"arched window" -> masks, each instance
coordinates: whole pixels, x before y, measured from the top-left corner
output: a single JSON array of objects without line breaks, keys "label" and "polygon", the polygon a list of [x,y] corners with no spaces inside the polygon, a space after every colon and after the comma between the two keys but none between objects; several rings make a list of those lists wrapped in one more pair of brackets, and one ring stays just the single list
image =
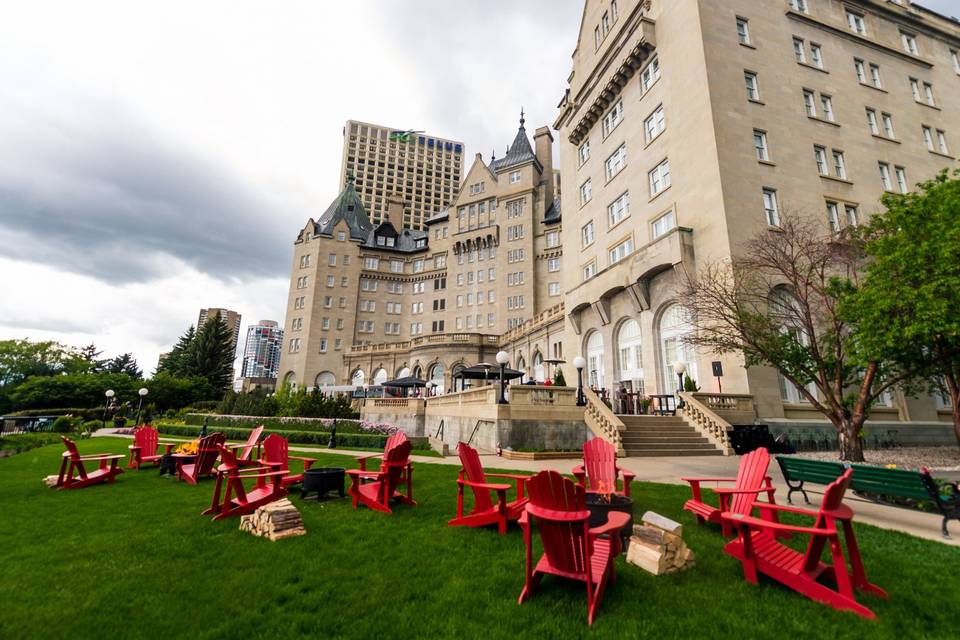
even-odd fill
[{"label": "arched window", "polygon": [[526,364],[525,360],[522,355],[518,355],[516,365],[516,369],[525,375],[520,377],[520,382],[523,382],[526,375]]},{"label": "arched window", "polygon": [[[461,362],[454,365],[451,370],[451,379],[452,391],[455,392],[458,390],[457,376],[467,367]],[[464,390],[468,385],[468,380],[460,380],[460,390]]]},{"label": "arched window", "polygon": [[379,367],[374,373],[372,381],[373,385],[381,385],[388,380],[388,375],[385,369]]},{"label": "arched window", "polygon": [[411,375],[411,371],[409,367],[402,367],[396,374],[396,378],[402,378],[407,377]]},{"label": "arched window", "polygon": [[440,394],[444,393],[445,386],[444,385],[444,381],[445,367],[441,362],[437,362],[430,370],[430,379],[434,384],[434,394]]},{"label": "arched window", "polygon": [[603,338],[599,331],[593,331],[589,336],[587,340],[587,371],[588,375],[587,379],[588,385],[592,388],[599,389],[604,388],[604,376],[603,363],[604,357],[603,348]]},{"label": "arched window", "polygon": [[533,379],[538,382],[545,382],[544,360],[542,355],[538,350],[533,357]]},{"label": "arched window", "polygon": [[684,341],[684,337],[692,331],[686,311],[680,305],[672,304],[661,313],[659,325],[660,351],[663,391],[665,393],[677,390],[678,378],[674,370],[674,364],[679,361],[686,365],[686,373],[694,382],[698,381],[698,376],[694,348]]},{"label": "arched window", "polygon": [[296,390],[297,386],[296,376],[294,372],[291,371],[284,375],[283,381],[283,385],[289,387],[290,390]]},{"label": "arched window", "polygon": [[359,386],[363,385],[366,379],[366,375],[362,369],[357,369],[351,377],[351,384],[355,386]]},{"label": "arched window", "polygon": [[336,386],[336,378],[333,373],[328,371],[320,372],[316,377],[315,382],[315,386],[319,388],[325,387]]},{"label": "arched window", "polygon": [[619,378],[620,382],[628,382],[634,391],[643,393],[643,372],[641,350],[641,332],[639,323],[635,319],[631,318],[623,322],[620,327],[617,340],[618,349],[617,354],[618,358]]},{"label": "arched window", "polygon": [[413,369],[412,375],[417,378],[423,378],[423,373],[422,368],[418,363]]}]

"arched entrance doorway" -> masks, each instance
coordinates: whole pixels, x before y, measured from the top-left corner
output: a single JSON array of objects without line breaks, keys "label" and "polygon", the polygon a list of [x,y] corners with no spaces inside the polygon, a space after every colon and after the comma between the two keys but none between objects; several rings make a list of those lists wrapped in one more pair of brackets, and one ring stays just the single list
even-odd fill
[{"label": "arched entrance doorway", "polygon": [[430,369],[430,381],[433,382],[434,388],[433,393],[437,395],[442,394],[445,392],[444,378],[445,368],[442,363],[438,362]]},{"label": "arched entrance doorway", "polygon": [[698,379],[697,366],[693,347],[684,341],[684,337],[692,331],[686,312],[680,305],[672,304],[661,313],[659,325],[660,351],[660,364],[664,394],[677,390],[678,378],[674,370],[674,364],[679,361],[686,365],[686,373],[695,383]]},{"label": "arched entrance doorway", "polygon": [[603,339],[599,331],[594,331],[589,336],[587,340],[587,361],[588,383],[591,388],[600,389],[604,388],[603,353]]},{"label": "arched entrance doorway", "polygon": [[644,393],[643,380],[643,374],[641,350],[642,343],[640,325],[635,319],[629,318],[621,324],[618,332],[617,343],[617,355],[619,374],[619,381],[625,384],[628,389],[640,393]]}]

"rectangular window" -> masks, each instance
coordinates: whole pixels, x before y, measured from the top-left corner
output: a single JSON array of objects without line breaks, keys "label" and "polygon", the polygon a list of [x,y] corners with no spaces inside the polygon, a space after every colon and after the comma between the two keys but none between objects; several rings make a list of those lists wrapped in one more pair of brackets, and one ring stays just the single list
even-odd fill
[{"label": "rectangular window", "polygon": [[924,92],[924,96],[925,100],[928,105],[935,105],[935,101],[932,86],[930,83],[924,81],[923,86]]},{"label": "rectangular window", "polygon": [[658,56],[655,55],[643,70],[640,75],[641,93],[646,93],[650,88],[660,77],[660,70]]},{"label": "rectangular window", "polygon": [[760,130],[755,129],[753,132],[754,143],[757,159],[761,161],[769,161],[769,156],[767,144],[767,137],[765,132]]},{"label": "rectangular window", "polygon": [[750,44],[750,36],[749,32],[748,19],[738,16],[736,18],[736,26],[738,38],[740,44]]},{"label": "rectangular window", "polygon": [[835,233],[839,233],[841,229],[841,225],[839,215],[838,204],[834,202],[827,202],[827,212],[828,222],[831,232]]},{"label": "rectangular window", "polygon": [[877,64],[872,63],[868,66],[870,67],[871,81],[874,87],[878,88],[882,88],[882,82],[881,78],[880,69]]},{"label": "rectangular window", "polygon": [[949,150],[946,139],[944,130],[936,130],[936,134],[938,146],[940,153],[945,155],[949,155]]},{"label": "rectangular window", "polygon": [[548,285],[548,296],[560,296],[560,284],[557,282],[549,282]]},{"label": "rectangular window", "polygon": [[843,179],[847,179],[843,152],[835,149],[832,152],[833,166],[836,177]]},{"label": "rectangular window", "polygon": [[558,272],[560,269],[560,258],[549,258],[547,262],[548,262],[548,272]]},{"label": "rectangular window", "polygon": [[673,210],[672,210],[662,215],[652,222],[652,238],[656,239],[668,232],[676,226],[675,219],[675,215]]},{"label": "rectangular window", "polygon": [[390,271],[394,273],[403,273],[404,269],[404,265],[402,261],[398,260],[390,260]]},{"label": "rectangular window", "polygon": [[580,201],[581,207],[587,203],[591,200],[592,196],[592,184],[591,179],[587,179],[580,187]]},{"label": "rectangular window", "polygon": [[614,247],[608,251],[608,256],[609,264],[612,265],[622,260],[632,252],[632,239],[628,239]]},{"label": "rectangular window", "polygon": [[595,49],[599,49],[600,43],[601,42],[600,27],[598,26],[594,28],[595,44]]},{"label": "rectangular window", "polygon": [[805,49],[804,40],[799,38],[793,37],[793,46],[795,58],[798,63],[806,63],[806,54]]},{"label": "rectangular window", "polygon": [[878,165],[881,182],[883,189],[890,192],[893,188],[889,164],[884,162],[879,162]]},{"label": "rectangular window", "polygon": [[901,31],[900,33],[902,46],[905,51],[913,55],[919,55],[919,50],[916,38],[914,35]]},{"label": "rectangular window", "polygon": [[596,262],[592,262],[583,267],[582,274],[583,280],[588,280],[596,275]]},{"label": "rectangular window", "polygon": [[960,53],[956,50],[950,50],[951,57],[954,69],[957,74],[960,74]]},{"label": "rectangular window", "polygon": [[648,178],[650,193],[651,197],[660,193],[671,185],[669,164],[669,160],[665,160],[648,173]]},{"label": "rectangular window", "polygon": [[629,215],[629,195],[626,191],[607,207],[608,219],[608,227],[613,227]]},{"label": "rectangular window", "polygon": [[880,135],[880,132],[877,119],[876,113],[874,109],[868,108],[867,107],[866,112],[868,127],[871,134],[876,136]]},{"label": "rectangular window", "polygon": [[855,71],[857,78],[860,83],[866,84],[867,80],[865,66],[864,61],[858,58],[854,58]]},{"label": "rectangular window", "polygon": [[582,249],[592,244],[594,240],[594,228],[592,220],[582,227],[581,232],[581,243]]},{"label": "rectangular window", "polygon": [[644,125],[646,137],[646,142],[650,142],[660,134],[664,130],[665,126],[664,110],[663,105],[660,105],[645,121]]},{"label": "rectangular window", "polygon": [[310,261],[311,255],[307,254],[300,257],[300,268],[306,268],[310,266]]},{"label": "rectangular window", "polygon": [[814,146],[815,157],[818,173],[821,175],[829,175],[829,170],[827,162],[826,149],[821,146]]},{"label": "rectangular window", "polygon": [[915,101],[920,102],[922,101],[922,98],[920,89],[920,85],[918,80],[914,78],[909,78],[912,94]]},{"label": "rectangular window", "polygon": [[337,255],[333,253],[331,253],[328,257],[328,266],[336,266],[337,260]]},{"label": "rectangular window", "polygon": [[845,205],[846,222],[849,226],[853,227],[858,226],[858,211],[856,206],[850,205]]},{"label": "rectangular window", "polygon": [[550,231],[545,234],[546,244],[546,248],[553,248],[559,246],[560,243],[559,238],[559,231]]},{"label": "rectangular window", "polygon": [[815,98],[814,92],[810,90],[804,89],[803,92],[803,97],[805,110],[807,117],[817,117]]},{"label": "rectangular window", "polygon": [[762,192],[763,205],[767,223],[771,226],[779,226],[779,213],[777,201],[776,191],[765,187]]},{"label": "rectangular window", "polygon": [[379,258],[375,257],[365,257],[364,260],[364,269],[377,270],[379,266]]},{"label": "rectangular window", "polygon": [[923,126],[922,129],[924,139],[926,147],[929,151],[934,151],[934,145],[932,131],[929,126]]},{"label": "rectangular window", "polygon": [[906,174],[904,168],[899,166],[895,166],[895,176],[897,181],[897,185],[900,193],[907,193],[909,189]]},{"label": "rectangular window", "polygon": [[327,275],[326,286],[329,287],[334,287],[335,285],[335,276],[331,275]]},{"label": "rectangular window", "polygon": [[803,13],[808,13],[808,9],[807,0],[789,0],[791,8],[795,11]]},{"label": "rectangular window", "polygon": [[606,178],[609,180],[619,173],[625,166],[626,162],[626,153],[625,144],[623,144],[606,160],[605,164]]},{"label": "rectangular window", "polygon": [[757,74],[749,71],[745,71],[744,76],[745,86],[747,94],[749,100],[758,101],[760,100]]},{"label": "rectangular window", "polygon": [[623,101],[621,100],[616,103],[604,117],[602,124],[602,129],[603,137],[606,137],[612,131],[622,122],[624,113]]},{"label": "rectangular window", "polygon": [[579,163],[581,166],[589,159],[590,155],[590,144],[588,139],[579,147],[578,152]]},{"label": "rectangular window", "polygon": [[321,338],[320,342],[319,349],[321,353],[325,353],[327,350],[328,346],[328,342],[326,338]]},{"label": "rectangular window", "polygon": [[861,35],[866,35],[866,27],[863,15],[849,10],[847,10],[847,20],[850,30]]},{"label": "rectangular window", "polygon": [[831,122],[835,121],[834,120],[834,115],[832,105],[832,99],[830,96],[821,94],[820,100],[823,113],[823,118]]},{"label": "rectangular window", "polygon": [[514,171],[509,174],[509,183],[514,184],[519,183],[521,179],[521,171]]},{"label": "rectangular window", "polygon": [[822,69],[823,67],[823,59],[821,46],[812,42],[810,45],[810,50],[811,64],[816,67]]},{"label": "rectangular window", "polygon": [[424,263],[423,259],[418,259],[413,262],[413,273],[419,273],[423,271]]}]

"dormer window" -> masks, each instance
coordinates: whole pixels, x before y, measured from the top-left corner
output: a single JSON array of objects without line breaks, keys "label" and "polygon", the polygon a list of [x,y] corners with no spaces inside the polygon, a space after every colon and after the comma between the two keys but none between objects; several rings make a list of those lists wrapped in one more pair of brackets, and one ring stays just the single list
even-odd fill
[{"label": "dormer window", "polygon": [[346,206],[346,208],[348,212],[353,212],[354,210],[354,205],[351,204]]},{"label": "dormer window", "polygon": [[521,179],[521,171],[514,171],[509,174],[509,183],[512,184],[519,183]]},{"label": "dormer window", "polygon": [[421,239],[417,239],[415,244],[416,248],[422,248],[426,247],[426,239],[424,238],[419,238]]}]

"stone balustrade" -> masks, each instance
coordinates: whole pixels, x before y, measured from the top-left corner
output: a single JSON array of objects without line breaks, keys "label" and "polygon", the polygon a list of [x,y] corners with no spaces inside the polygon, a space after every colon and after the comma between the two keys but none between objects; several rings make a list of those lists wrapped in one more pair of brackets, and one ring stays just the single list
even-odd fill
[{"label": "stone balustrade", "polygon": [[753,424],[756,420],[756,410],[753,396],[748,394],[732,394],[695,392],[689,395],[725,421],[731,424]]},{"label": "stone balustrade", "polygon": [[584,413],[584,420],[587,426],[595,436],[601,438],[614,445],[619,456],[626,455],[622,440],[622,432],[625,428],[624,424],[602,400],[590,389],[585,387],[583,391],[587,402]]},{"label": "stone balustrade", "polygon": [[686,422],[695,428],[704,436],[723,450],[725,455],[731,455],[733,452],[727,432],[731,428],[731,424],[701,400],[698,396],[711,395],[722,395],[720,394],[696,394],[683,391],[680,395],[684,402],[682,414]]}]

